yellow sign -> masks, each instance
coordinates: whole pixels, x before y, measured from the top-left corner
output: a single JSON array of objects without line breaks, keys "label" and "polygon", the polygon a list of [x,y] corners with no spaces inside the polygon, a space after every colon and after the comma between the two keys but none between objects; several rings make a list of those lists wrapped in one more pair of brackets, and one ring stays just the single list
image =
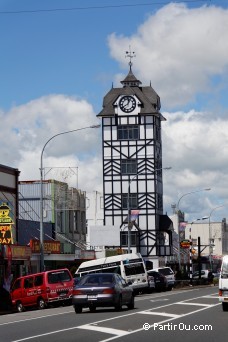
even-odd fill
[{"label": "yellow sign", "polygon": [[7,244],[5,245],[11,244],[13,243],[12,234],[12,224],[14,223],[10,216],[9,217],[10,210],[9,206],[5,203],[2,203],[0,206],[0,244]]}]

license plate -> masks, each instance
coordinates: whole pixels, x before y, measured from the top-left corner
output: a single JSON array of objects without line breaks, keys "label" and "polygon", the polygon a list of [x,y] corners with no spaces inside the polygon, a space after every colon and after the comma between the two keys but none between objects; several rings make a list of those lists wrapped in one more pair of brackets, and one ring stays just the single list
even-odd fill
[{"label": "license plate", "polygon": [[228,291],[223,291],[223,296],[228,296]]},{"label": "license plate", "polygon": [[66,293],[62,293],[58,296],[62,297],[66,297],[67,294]]},{"label": "license plate", "polygon": [[95,295],[88,295],[88,300],[96,300],[97,298],[97,296]]}]

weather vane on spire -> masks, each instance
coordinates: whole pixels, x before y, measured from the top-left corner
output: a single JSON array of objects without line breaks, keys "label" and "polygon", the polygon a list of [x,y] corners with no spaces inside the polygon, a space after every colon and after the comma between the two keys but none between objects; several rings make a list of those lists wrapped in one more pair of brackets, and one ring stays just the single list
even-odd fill
[{"label": "weather vane on spire", "polygon": [[133,57],[136,57],[135,52],[131,51],[131,47],[129,44],[129,51],[126,51],[125,59],[127,57],[131,58],[130,59],[129,66],[130,66],[130,70],[131,70],[132,62]]}]

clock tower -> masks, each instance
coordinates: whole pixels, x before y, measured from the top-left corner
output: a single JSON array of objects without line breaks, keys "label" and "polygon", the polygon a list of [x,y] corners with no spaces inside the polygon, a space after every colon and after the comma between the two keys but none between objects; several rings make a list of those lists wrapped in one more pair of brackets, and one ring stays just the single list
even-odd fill
[{"label": "clock tower", "polygon": [[141,86],[141,82],[133,74],[131,61],[128,75],[121,81],[122,87],[111,89],[105,96],[103,100],[103,110],[97,115],[102,121],[103,172],[104,210],[104,225],[109,226],[115,225],[120,227],[120,239],[122,248],[129,247],[129,239],[131,250],[139,252],[145,257],[172,255],[171,231],[172,223],[168,217],[163,214],[162,151],[161,124],[165,119],[160,112],[160,98],[151,86]]}]

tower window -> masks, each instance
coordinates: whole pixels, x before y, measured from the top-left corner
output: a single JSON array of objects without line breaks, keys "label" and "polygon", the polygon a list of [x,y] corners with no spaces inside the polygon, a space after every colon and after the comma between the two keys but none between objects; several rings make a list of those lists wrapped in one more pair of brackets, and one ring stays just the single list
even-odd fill
[{"label": "tower window", "polygon": [[[129,194],[129,209],[137,209],[138,207],[138,199],[137,194]],[[124,209],[128,209],[128,194],[123,194],[122,197],[122,208]]]},{"label": "tower window", "polygon": [[121,173],[124,174],[137,174],[137,160],[135,159],[126,159],[121,161]]},{"label": "tower window", "polygon": [[[121,237],[120,235],[121,242],[121,246],[126,247],[124,246],[128,246],[128,232],[121,232]],[[131,244],[131,246],[136,246],[136,240],[137,242],[136,236],[136,232],[134,231],[132,232],[130,232]]]},{"label": "tower window", "polygon": [[122,126],[118,126],[117,134],[118,138],[118,140],[138,140],[139,138],[139,126],[137,125],[120,125]]}]

